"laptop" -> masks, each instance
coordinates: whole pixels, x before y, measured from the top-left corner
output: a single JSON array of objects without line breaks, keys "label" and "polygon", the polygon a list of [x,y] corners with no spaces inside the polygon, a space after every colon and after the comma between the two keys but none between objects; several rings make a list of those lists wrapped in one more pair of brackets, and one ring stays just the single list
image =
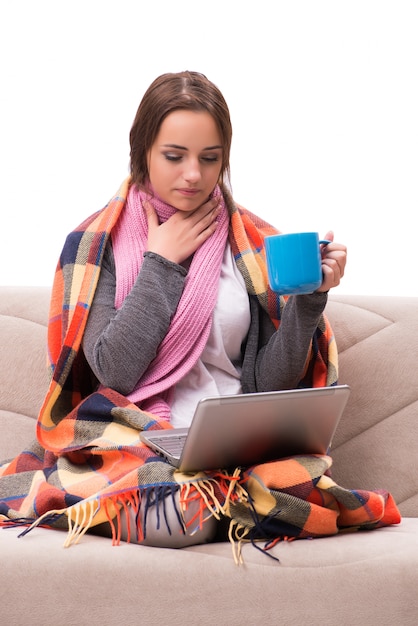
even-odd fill
[{"label": "laptop", "polygon": [[176,468],[185,473],[221,469],[234,469],[299,454],[325,454],[329,453],[337,426],[345,408],[351,390],[348,384],[326,387],[232,395],[202,398],[198,403],[190,427],[163,430],[143,431],[140,436],[142,441]]}]

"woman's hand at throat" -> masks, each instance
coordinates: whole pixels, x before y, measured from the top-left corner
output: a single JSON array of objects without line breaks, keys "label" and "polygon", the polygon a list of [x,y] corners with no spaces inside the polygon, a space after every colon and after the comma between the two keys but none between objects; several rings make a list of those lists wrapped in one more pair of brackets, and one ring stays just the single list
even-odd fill
[{"label": "woman's hand at throat", "polygon": [[161,224],[151,201],[144,202],[148,225],[148,233],[147,250],[155,253],[174,263],[182,264],[216,231],[218,223],[216,219],[221,209],[218,198],[212,198],[192,212],[176,211],[168,220]]}]

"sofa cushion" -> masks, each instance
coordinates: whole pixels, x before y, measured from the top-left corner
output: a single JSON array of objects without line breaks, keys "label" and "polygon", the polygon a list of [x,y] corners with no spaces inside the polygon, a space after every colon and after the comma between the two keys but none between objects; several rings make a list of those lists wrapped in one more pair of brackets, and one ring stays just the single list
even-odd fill
[{"label": "sofa cushion", "polygon": [[90,535],[84,536],[78,545],[66,549],[62,548],[65,532],[37,528],[18,540],[16,529],[0,530],[0,552],[3,566],[0,572],[0,590],[7,584],[7,602],[2,603],[1,614],[3,623],[39,626],[57,623],[98,625],[128,624],[215,625],[269,624],[334,626],[338,624],[351,625],[415,625],[418,612],[418,519],[405,519],[400,526],[320,539],[283,542],[271,551],[281,562],[275,561],[248,544],[243,547],[244,566],[235,566],[230,543],[206,544],[178,550],[123,544],[114,548],[109,540]]},{"label": "sofa cushion", "polygon": [[14,456],[25,448],[35,435],[35,421],[47,387],[46,350],[46,338],[50,288],[42,287],[2,287],[0,298],[0,344],[1,348],[0,375],[0,461]]},{"label": "sofa cushion", "polygon": [[378,296],[342,296],[331,296],[326,309],[334,330],[339,350],[340,371],[339,382],[350,384],[352,391],[346,409],[335,436],[332,455],[334,461],[333,475],[337,483],[348,488],[380,489],[385,488],[391,492],[404,516],[418,516],[418,387],[417,383],[418,327],[418,298],[402,298]]}]

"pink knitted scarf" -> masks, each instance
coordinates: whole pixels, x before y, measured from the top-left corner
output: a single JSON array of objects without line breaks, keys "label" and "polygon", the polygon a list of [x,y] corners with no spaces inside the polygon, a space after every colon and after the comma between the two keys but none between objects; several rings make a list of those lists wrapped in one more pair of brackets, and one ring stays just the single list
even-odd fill
[{"label": "pink knitted scarf", "polygon": [[[222,209],[217,219],[218,226],[214,234],[201,245],[194,254],[186,279],[182,295],[166,336],[160,345],[156,356],[128,398],[143,409],[166,419],[170,418],[169,403],[173,386],[190,370],[200,357],[208,339],[212,322],[212,315],[217,299],[220,272],[228,233],[229,216],[220,190],[217,186],[213,194],[220,199]],[[131,186],[126,204],[117,223],[112,231],[112,243],[116,269],[116,284],[115,307],[119,308],[132,288],[140,271],[143,259],[143,255],[147,248],[148,222],[143,206],[145,201],[151,201],[162,224],[177,210],[154,194],[150,195]]]}]

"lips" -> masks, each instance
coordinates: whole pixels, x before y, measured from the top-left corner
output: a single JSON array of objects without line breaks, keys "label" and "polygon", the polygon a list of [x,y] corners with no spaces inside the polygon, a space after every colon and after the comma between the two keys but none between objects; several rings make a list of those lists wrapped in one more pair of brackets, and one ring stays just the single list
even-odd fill
[{"label": "lips", "polygon": [[185,196],[192,197],[196,196],[199,192],[200,190],[193,188],[180,188],[176,190],[178,191],[177,192]]}]

